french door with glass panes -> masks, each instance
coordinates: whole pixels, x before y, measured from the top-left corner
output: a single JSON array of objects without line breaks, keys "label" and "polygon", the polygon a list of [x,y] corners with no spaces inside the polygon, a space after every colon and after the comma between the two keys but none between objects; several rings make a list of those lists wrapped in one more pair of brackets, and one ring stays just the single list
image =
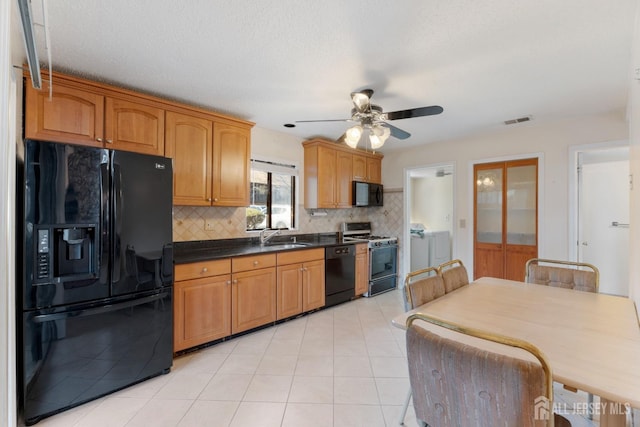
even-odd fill
[{"label": "french door with glass panes", "polygon": [[537,256],[538,226],[537,215],[538,193],[537,188],[538,162],[537,158],[480,164],[474,166],[475,189],[474,194],[474,278],[488,276],[523,281],[525,276],[525,264],[527,260]]}]

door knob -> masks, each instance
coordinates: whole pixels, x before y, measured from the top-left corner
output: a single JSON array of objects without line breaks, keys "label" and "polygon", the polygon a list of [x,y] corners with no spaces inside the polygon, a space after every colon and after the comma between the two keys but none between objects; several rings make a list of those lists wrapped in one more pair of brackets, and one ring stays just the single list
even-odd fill
[{"label": "door knob", "polygon": [[588,246],[588,242],[586,241],[584,241],[580,244],[582,244],[582,246]]}]

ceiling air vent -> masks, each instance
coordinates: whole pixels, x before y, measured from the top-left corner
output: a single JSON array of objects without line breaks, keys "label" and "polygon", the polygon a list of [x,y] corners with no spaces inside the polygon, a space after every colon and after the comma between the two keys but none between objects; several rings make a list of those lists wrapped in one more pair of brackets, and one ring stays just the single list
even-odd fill
[{"label": "ceiling air vent", "polygon": [[507,125],[511,125],[524,122],[530,121],[533,118],[530,116],[526,116],[522,117],[504,121],[504,124]]}]

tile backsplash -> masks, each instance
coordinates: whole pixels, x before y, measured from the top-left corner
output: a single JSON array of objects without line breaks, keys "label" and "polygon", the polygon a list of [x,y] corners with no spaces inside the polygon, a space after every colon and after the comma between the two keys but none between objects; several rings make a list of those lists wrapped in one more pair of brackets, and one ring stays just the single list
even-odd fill
[{"label": "tile backsplash", "polygon": [[[403,189],[384,189],[384,206],[380,207],[317,210],[321,212],[326,212],[326,216],[313,216],[311,211],[299,206],[299,222],[298,229],[282,233],[286,234],[297,234],[337,232],[343,222],[368,221],[372,222],[372,230],[375,235],[394,236],[399,237],[399,260],[403,259],[403,244],[401,238],[403,230]],[[175,241],[212,240],[220,239],[241,238],[255,236],[255,232],[246,232],[245,208],[173,206],[173,237]],[[403,281],[404,273],[400,262],[399,269],[399,281]],[[208,222],[209,230],[204,229]]]},{"label": "tile backsplash", "polygon": [[[326,216],[312,216],[312,210],[305,209],[301,204],[298,208],[299,212],[299,223],[297,229],[286,233],[291,234],[337,232],[342,222],[368,221],[372,223],[373,234],[379,235],[400,236],[403,228],[403,193],[401,189],[391,190],[385,189],[385,197],[384,206],[380,207],[341,209],[321,209],[316,211],[326,212]],[[173,213],[173,241],[210,240],[249,237],[256,232],[246,232],[245,208],[209,207],[174,206]]]}]

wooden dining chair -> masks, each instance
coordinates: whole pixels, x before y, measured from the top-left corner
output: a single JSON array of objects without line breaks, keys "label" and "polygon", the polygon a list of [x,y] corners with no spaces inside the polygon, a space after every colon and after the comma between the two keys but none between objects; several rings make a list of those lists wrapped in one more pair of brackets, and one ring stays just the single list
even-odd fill
[{"label": "wooden dining chair", "polygon": [[[445,295],[445,289],[444,282],[437,267],[431,267],[410,272],[406,275],[404,283],[405,301],[405,306],[407,310],[414,309],[439,297]],[[404,425],[404,421],[411,397],[411,389],[409,388],[408,393],[403,404],[399,420],[399,425]]]},{"label": "wooden dining chair", "polygon": [[443,263],[438,266],[439,271],[443,278],[445,286],[445,292],[448,293],[461,287],[469,284],[469,279],[467,271],[461,260],[457,259]]},{"label": "wooden dining chair", "polygon": [[599,271],[594,265],[586,263],[558,260],[538,258],[534,258],[527,261],[525,265],[525,282],[590,292],[598,293],[599,283]]},{"label": "wooden dining chair", "polygon": [[[552,413],[553,392],[552,369],[544,354],[535,346],[525,341],[457,325],[418,312],[407,319],[406,345],[413,402],[419,426],[448,427],[541,426],[562,427],[571,425],[567,419]],[[444,333],[433,332],[424,328],[420,321],[431,323]],[[509,346],[523,350],[501,352]]]}]

